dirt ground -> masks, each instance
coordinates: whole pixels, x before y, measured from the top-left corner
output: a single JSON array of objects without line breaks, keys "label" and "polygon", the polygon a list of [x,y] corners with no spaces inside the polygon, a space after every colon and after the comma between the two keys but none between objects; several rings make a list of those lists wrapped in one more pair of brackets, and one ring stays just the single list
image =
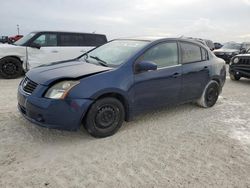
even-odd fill
[{"label": "dirt ground", "polygon": [[220,187],[250,187],[250,80],[243,79],[237,83],[227,79],[223,92],[216,105],[209,109],[202,109],[193,104],[189,104],[168,108],[155,112],[149,113],[139,117],[133,122],[125,123],[121,129],[114,136],[103,139],[96,139],[91,137],[82,129],[77,132],[58,131],[39,127],[30,123],[21,116],[17,110],[16,92],[20,79],[14,80],[0,80],[0,187],[57,187],[73,188],[80,187],[99,187],[103,188],[122,187]]}]

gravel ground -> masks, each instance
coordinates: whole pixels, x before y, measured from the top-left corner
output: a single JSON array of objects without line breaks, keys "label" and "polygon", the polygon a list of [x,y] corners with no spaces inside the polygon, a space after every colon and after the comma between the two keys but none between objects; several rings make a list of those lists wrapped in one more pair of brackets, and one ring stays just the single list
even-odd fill
[{"label": "gravel ground", "polygon": [[208,187],[250,187],[250,84],[250,80],[243,79],[237,83],[227,79],[223,92],[217,103],[213,108],[207,109],[200,108],[193,104],[189,104],[168,108],[140,116],[133,122],[125,123],[121,129],[114,136],[103,139],[96,139],[91,137],[82,129],[77,132],[58,131],[39,127],[30,123],[22,117],[17,110],[16,91],[20,79],[14,80],[0,80],[0,187],[67,187],[108,187]]}]

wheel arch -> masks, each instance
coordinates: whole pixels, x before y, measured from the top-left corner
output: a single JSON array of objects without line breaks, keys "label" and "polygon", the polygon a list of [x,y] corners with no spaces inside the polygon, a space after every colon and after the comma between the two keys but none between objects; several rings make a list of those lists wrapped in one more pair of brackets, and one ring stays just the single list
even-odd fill
[{"label": "wheel arch", "polygon": [[215,77],[214,77],[210,80],[216,81],[219,85],[220,86],[221,86],[221,82],[219,78]]},{"label": "wheel arch", "polygon": [[103,93],[100,95],[95,97],[95,101],[100,99],[102,98],[111,97],[115,98],[121,102],[123,104],[125,112],[125,121],[128,121],[129,119],[129,104],[125,96],[120,93],[116,92],[106,92],[108,93]]},{"label": "wheel arch", "polygon": [[12,55],[7,55],[9,56],[5,56],[0,59],[0,60],[11,57],[12,58],[14,58],[21,62],[22,65],[23,61],[24,60],[20,60],[22,59],[18,56]]},{"label": "wheel arch", "polygon": [[224,84],[219,77],[214,77],[210,80],[212,81],[216,81],[217,82],[219,86],[219,87],[220,92],[219,90],[220,94],[222,92],[222,88]]}]

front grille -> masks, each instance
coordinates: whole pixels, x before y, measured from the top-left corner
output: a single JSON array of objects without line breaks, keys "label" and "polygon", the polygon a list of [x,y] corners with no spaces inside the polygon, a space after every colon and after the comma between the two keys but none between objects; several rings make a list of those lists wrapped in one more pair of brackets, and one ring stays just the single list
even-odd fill
[{"label": "front grille", "polygon": [[250,59],[244,59],[240,58],[238,64],[249,65],[250,65]]},{"label": "front grille", "polygon": [[30,80],[29,78],[25,77],[23,81],[22,82],[22,88],[26,93],[31,94],[32,94],[32,93],[36,88],[38,84]]}]

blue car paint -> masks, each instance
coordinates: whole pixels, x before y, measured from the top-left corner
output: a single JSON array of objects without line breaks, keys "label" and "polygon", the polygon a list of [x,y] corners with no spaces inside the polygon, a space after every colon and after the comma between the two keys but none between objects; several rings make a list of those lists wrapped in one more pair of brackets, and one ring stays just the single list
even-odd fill
[{"label": "blue car paint", "polygon": [[[136,73],[134,69],[134,65],[138,58],[148,49],[157,44],[167,41],[186,41],[183,39],[161,39],[153,41],[137,52],[123,64],[116,68],[105,67],[97,65],[85,63],[77,59],[60,64],[32,69],[25,75],[31,80],[39,84],[35,91],[29,96],[24,93],[20,85],[18,91],[18,100],[19,106],[25,108],[24,116],[33,122],[42,126],[53,128],[58,128],[70,130],[74,130],[78,129],[89,108],[99,97],[114,94],[121,99],[126,111],[126,120],[130,120],[139,113],[163,106],[187,102],[197,99],[200,97],[207,83],[212,79],[218,80],[222,89],[225,79],[225,67],[224,62],[217,58],[209,51],[209,61],[198,63],[182,64],[179,58],[179,64],[175,66],[165,68],[161,68],[154,71],[140,73]],[[71,89],[66,99],[63,100],[49,99],[43,97],[48,88],[56,82],[69,79],[74,80],[79,80],[80,83]],[[43,123],[39,118],[41,114],[43,117]]]}]

